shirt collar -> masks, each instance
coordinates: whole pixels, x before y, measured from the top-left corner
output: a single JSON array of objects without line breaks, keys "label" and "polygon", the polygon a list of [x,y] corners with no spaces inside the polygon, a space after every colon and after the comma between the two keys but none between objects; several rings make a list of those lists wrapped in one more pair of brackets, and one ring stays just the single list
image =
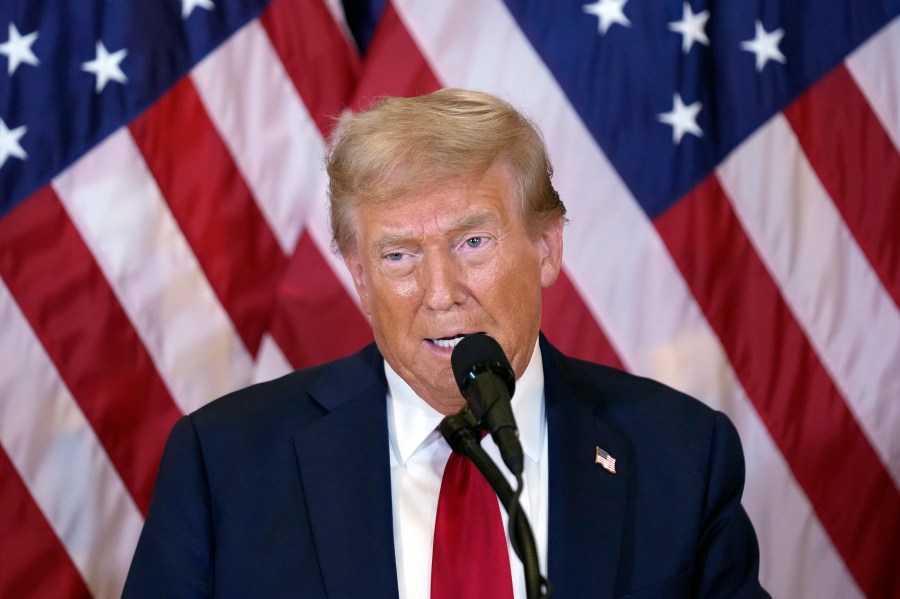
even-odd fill
[{"label": "shirt collar", "polygon": [[[392,449],[399,462],[403,464],[419,450],[442,438],[437,428],[444,416],[420,398],[385,360],[384,365],[388,388],[388,406],[389,436]],[[516,383],[516,389],[511,403],[524,453],[531,461],[538,462],[541,455],[546,420],[544,406],[544,377],[540,345],[536,343],[531,359],[525,371]]]}]

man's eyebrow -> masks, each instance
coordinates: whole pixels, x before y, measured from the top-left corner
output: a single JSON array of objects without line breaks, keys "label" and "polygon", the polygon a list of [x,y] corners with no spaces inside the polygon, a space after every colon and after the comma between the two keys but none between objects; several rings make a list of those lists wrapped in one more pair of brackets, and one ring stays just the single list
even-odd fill
[{"label": "man's eyebrow", "polygon": [[401,246],[408,245],[415,236],[410,233],[397,232],[393,233],[386,233],[373,241],[371,246],[373,254],[379,255],[387,248],[393,246]]},{"label": "man's eyebrow", "polygon": [[448,230],[452,233],[457,233],[490,225],[494,225],[498,222],[498,218],[496,214],[489,210],[483,210],[464,215],[452,221]]}]

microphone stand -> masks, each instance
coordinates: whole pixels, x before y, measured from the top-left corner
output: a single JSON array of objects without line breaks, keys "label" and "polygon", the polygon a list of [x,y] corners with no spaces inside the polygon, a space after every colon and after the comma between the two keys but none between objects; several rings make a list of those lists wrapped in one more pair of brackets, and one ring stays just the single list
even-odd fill
[{"label": "microphone stand", "polygon": [[[506,510],[509,517],[510,536],[513,548],[523,565],[525,574],[527,599],[548,599],[552,594],[552,586],[548,580],[540,574],[536,545],[531,527],[518,501],[518,494],[514,492],[498,467],[480,445],[481,435],[478,430],[474,417],[466,406],[457,414],[445,417],[440,426],[441,433],[454,451],[463,455],[471,460],[483,475],[495,492]],[[521,478],[519,478],[518,488],[521,489]]]}]

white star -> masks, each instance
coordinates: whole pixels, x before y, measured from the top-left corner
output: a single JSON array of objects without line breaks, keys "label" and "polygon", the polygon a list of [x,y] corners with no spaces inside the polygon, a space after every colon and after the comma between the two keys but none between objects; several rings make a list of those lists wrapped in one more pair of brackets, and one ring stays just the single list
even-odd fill
[{"label": "white star", "polygon": [[699,13],[694,14],[688,2],[683,2],[683,15],[681,21],[671,22],[668,26],[669,30],[679,33],[683,36],[682,43],[682,49],[685,54],[689,52],[694,42],[699,42],[704,45],[709,45],[709,40],[705,32],[705,27],[710,15],[708,11],[704,10]]},{"label": "white star", "polygon": [[594,4],[582,5],[583,12],[594,15],[598,17],[598,31],[604,35],[613,24],[619,24],[626,27],[630,26],[632,22],[623,14],[624,6],[629,0],[597,0]]},{"label": "white star", "polygon": [[775,60],[781,63],[786,63],[786,58],[777,47],[784,35],[784,29],[778,28],[771,32],[766,32],[763,27],[761,21],[757,20],[755,24],[755,36],[753,40],[741,42],[741,49],[754,53],[756,57],[756,70],[760,73],[768,60]]},{"label": "white star", "polygon": [[9,27],[9,36],[8,40],[0,45],[0,54],[5,54],[8,58],[8,75],[14,74],[19,64],[24,63],[35,66],[39,66],[39,60],[33,52],[31,48],[38,36],[38,31],[22,36],[14,24],[10,22]]},{"label": "white star", "polygon": [[94,74],[96,78],[95,92],[99,94],[110,80],[125,84],[128,80],[118,64],[127,56],[127,50],[122,49],[110,54],[107,50],[102,42],[98,40],[96,46],[96,59],[82,63],[82,70]]},{"label": "white star", "polygon": [[689,133],[701,138],[703,133],[696,120],[698,114],[702,107],[702,103],[698,101],[686,106],[683,102],[680,94],[676,93],[673,96],[673,108],[671,112],[658,114],[658,120],[673,127],[673,143],[679,144],[684,134]]},{"label": "white star", "polygon": [[0,117],[0,167],[3,166],[9,157],[13,157],[25,160],[27,156],[19,141],[26,132],[28,128],[24,125],[12,130],[9,130],[4,120]]},{"label": "white star", "polygon": [[182,3],[182,18],[186,20],[191,14],[194,9],[198,7],[211,11],[214,10],[215,6],[212,0],[180,0]]}]

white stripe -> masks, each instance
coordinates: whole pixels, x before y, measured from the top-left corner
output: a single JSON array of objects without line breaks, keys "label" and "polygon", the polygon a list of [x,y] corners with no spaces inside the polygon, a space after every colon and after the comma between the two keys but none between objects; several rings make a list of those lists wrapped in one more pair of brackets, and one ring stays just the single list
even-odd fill
[{"label": "white stripe", "polygon": [[262,25],[254,19],[193,69],[192,76],[207,111],[229,149],[285,254],[291,253],[312,205],[324,203],[326,182],[323,164],[325,148],[321,135],[289,78]]},{"label": "white stripe", "polygon": [[123,128],[106,139],[53,181],[53,187],[95,258],[151,356],[160,374],[183,412],[190,412],[222,394],[247,384],[251,377],[253,363],[224,309],[218,301],[127,130]]},{"label": "white stripe", "polygon": [[842,394],[896,481],[900,481],[900,401],[900,315],[895,304],[881,284],[807,160],[785,117],[778,115],[751,136],[724,161],[718,170],[721,182],[754,246],[779,286],[783,296]]},{"label": "white stripe", "polygon": [[254,370],[253,379],[253,383],[271,380],[287,374],[293,370],[290,364],[277,344],[269,333],[265,333],[262,338]]},{"label": "white stripe", "polygon": [[818,599],[826,597],[845,599],[861,599],[863,595],[821,526],[807,498],[795,482],[786,463],[754,408],[745,400],[730,407],[730,416],[740,432],[746,463],[746,486],[743,502],[756,529],[761,547],[760,558],[760,579],[773,598]]},{"label": "white stripe", "polygon": [[[324,169],[325,142],[288,76],[265,31],[258,21],[252,21],[196,67],[192,75],[202,101],[246,181],[284,253],[291,254],[305,224],[323,256],[354,302],[359,301],[351,279],[340,258],[331,251],[326,188],[327,178]],[[277,376],[288,363],[280,349],[270,340],[270,347],[261,349],[253,379],[263,380]],[[233,85],[234,80],[241,80],[241,86]]]},{"label": "white stripe", "polygon": [[[494,92],[523,107],[540,125],[554,160],[556,185],[568,206],[571,223],[566,228],[566,268],[570,277],[629,369],[661,380],[701,398],[735,418],[742,438],[760,433],[739,415],[752,408],[734,377],[722,347],[692,297],[655,230],[584,127],[553,78],[500,2],[486,0],[475,3],[420,3],[404,0],[395,2],[400,15],[442,82]],[[788,494],[775,498],[764,491],[773,483],[759,476],[751,480],[759,489],[748,489],[747,503],[754,513],[775,513],[779,516],[757,526],[760,536],[771,541],[761,549],[773,563],[792,563],[797,557],[787,550],[796,544],[779,542],[785,521],[810,513],[803,494],[785,467],[775,470]],[[818,588],[814,581],[804,579],[810,571],[778,572],[789,579],[763,581],[774,588]],[[773,464],[783,458],[770,442],[762,445],[755,460]],[[831,554],[826,563],[841,563],[830,544],[810,548],[814,555]],[[835,592],[847,589],[847,597],[855,594],[853,582],[836,573]],[[826,537],[818,521],[806,518],[817,533],[810,538],[822,542]]]},{"label": "white stripe", "polygon": [[307,224],[307,232],[315,243],[323,257],[336,277],[341,283],[355,304],[360,307],[359,299],[351,276],[340,255],[332,250],[331,243],[332,238],[329,221],[328,206],[324,203],[314,206]]},{"label": "white stripe", "polygon": [[94,597],[119,597],[144,520],[92,429],[4,284],[0,280],[0,320],[3,332],[0,339],[0,442],[53,530],[59,538]]},{"label": "white stripe", "polygon": [[[346,20],[346,16],[343,3],[343,0],[323,0],[328,10],[331,14],[339,28],[342,32],[349,46],[358,52],[356,42]],[[378,15],[372,15],[373,18],[378,18]]]},{"label": "white stripe", "polygon": [[846,62],[850,72],[884,127],[896,148],[900,151],[900,103],[896,100],[900,89],[900,16],[889,24],[848,57]]}]

